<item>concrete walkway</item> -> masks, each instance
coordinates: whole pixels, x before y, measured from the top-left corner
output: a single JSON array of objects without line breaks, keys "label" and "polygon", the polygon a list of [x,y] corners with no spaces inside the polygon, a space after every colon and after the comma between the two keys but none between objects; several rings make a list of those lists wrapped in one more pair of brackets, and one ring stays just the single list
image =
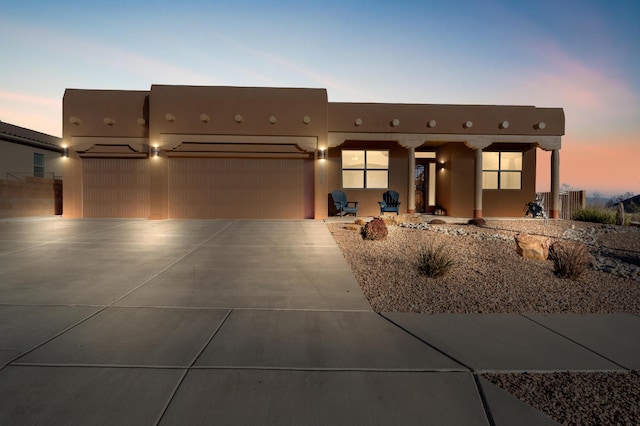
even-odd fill
[{"label": "concrete walkway", "polygon": [[69,220],[53,218],[0,220],[0,424],[296,424],[427,424],[450,425],[555,424],[547,417],[480,377],[481,372],[538,371],[621,371],[640,368],[640,316],[630,314],[600,315],[427,315],[372,312],[325,224],[319,221],[225,221]]}]

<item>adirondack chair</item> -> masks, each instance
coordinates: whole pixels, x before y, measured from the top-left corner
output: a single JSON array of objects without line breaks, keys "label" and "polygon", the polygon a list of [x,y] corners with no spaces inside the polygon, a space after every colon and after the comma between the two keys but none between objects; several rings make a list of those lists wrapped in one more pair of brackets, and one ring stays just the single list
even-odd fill
[{"label": "adirondack chair", "polygon": [[380,207],[380,211],[381,215],[386,212],[395,212],[397,216],[399,213],[399,206],[402,202],[399,202],[399,193],[395,191],[390,190],[385,192],[382,197],[383,197],[383,201],[378,202]]},{"label": "adirondack chair", "polygon": [[340,190],[336,190],[331,193],[336,209],[339,213],[341,217],[346,214],[352,213],[355,216],[357,216],[358,202],[354,201],[347,201],[347,197],[345,192]]}]

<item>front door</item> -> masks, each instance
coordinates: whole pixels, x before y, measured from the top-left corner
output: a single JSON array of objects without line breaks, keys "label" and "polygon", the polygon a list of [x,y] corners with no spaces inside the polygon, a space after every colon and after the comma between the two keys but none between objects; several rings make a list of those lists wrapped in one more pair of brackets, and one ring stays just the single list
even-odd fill
[{"label": "front door", "polygon": [[435,210],[435,172],[436,166],[435,159],[416,159],[415,172],[415,196],[416,212],[421,213],[433,213]]}]

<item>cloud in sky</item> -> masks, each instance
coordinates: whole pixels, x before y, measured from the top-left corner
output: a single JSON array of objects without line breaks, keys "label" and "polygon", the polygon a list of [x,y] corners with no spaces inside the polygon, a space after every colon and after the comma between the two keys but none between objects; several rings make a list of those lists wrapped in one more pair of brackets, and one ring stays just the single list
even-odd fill
[{"label": "cloud in sky", "polygon": [[[62,134],[62,100],[22,93],[14,92],[0,91],[0,120],[36,130],[45,133],[58,136]],[[36,127],[29,123],[37,123]]]}]

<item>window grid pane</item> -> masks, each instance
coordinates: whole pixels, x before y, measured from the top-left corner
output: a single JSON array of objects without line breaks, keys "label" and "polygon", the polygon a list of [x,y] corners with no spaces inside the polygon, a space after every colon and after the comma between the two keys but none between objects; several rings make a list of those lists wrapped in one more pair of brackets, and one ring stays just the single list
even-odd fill
[{"label": "window grid pane", "polygon": [[342,169],[365,169],[365,150],[342,150]]},{"label": "window grid pane", "polygon": [[494,171],[489,172],[485,171],[482,175],[483,184],[482,182],[483,189],[498,189],[498,172],[492,172]]},{"label": "window grid pane", "polygon": [[342,176],[342,180],[343,188],[364,189],[364,170],[343,170]]},{"label": "window grid pane", "polygon": [[510,171],[506,172],[500,172],[500,189],[521,189],[521,172],[513,172]]},{"label": "window grid pane", "polygon": [[389,151],[378,151],[366,150],[366,169],[388,169],[389,163]]},{"label": "window grid pane", "polygon": [[522,171],[522,153],[518,152],[500,152],[500,170],[518,171]]},{"label": "window grid pane", "polygon": [[368,170],[366,173],[366,184],[367,188],[384,189],[388,187],[388,170],[380,171],[377,170],[373,171]]}]

